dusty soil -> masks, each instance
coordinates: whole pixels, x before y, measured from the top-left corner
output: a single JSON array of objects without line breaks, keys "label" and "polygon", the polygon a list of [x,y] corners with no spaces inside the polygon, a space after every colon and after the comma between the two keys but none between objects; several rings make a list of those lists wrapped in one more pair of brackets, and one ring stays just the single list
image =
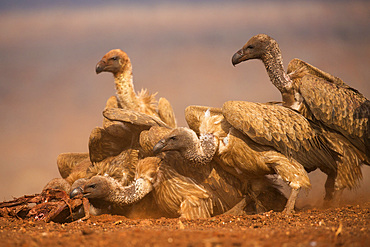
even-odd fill
[{"label": "dusty soil", "polygon": [[260,214],[236,217],[232,216],[218,216],[213,218],[196,220],[172,219],[163,218],[159,219],[142,219],[138,220],[128,219],[122,216],[114,216],[110,215],[94,216],[87,220],[61,224],[52,222],[46,223],[41,221],[25,220],[7,217],[0,217],[0,246],[55,246],[59,245],[78,246],[314,246],[370,246],[370,202],[357,205],[348,205],[337,208],[325,209],[314,208],[302,210],[289,217],[277,212],[271,212]]}]

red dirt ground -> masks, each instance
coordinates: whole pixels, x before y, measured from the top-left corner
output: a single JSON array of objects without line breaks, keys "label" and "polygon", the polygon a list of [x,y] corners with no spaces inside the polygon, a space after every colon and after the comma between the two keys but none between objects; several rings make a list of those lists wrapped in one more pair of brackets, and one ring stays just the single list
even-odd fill
[{"label": "red dirt ground", "polygon": [[370,202],[357,205],[348,205],[337,208],[325,209],[312,208],[303,210],[287,217],[277,212],[269,212],[261,214],[236,217],[237,216],[218,216],[208,219],[191,220],[163,218],[159,219],[143,219],[135,220],[120,216],[105,215],[93,216],[86,221],[79,221],[61,224],[52,222],[48,223],[37,221],[0,217],[0,246],[58,246],[62,245],[75,246],[187,246],[298,246],[370,246]]}]

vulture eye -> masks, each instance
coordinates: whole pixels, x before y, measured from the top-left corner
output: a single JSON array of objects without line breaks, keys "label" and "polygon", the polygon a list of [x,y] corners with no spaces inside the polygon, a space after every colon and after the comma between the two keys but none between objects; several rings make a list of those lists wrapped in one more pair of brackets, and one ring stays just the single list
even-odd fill
[{"label": "vulture eye", "polygon": [[96,184],[92,184],[87,187],[94,189],[96,188]]},{"label": "vulture eye", "polygon": [[115,57],[110,58],[115,61],[118,60],[118,56],[113,56]]},{"label": "vulture eye", "polygon": [[177,140],[177,137],[176,136],[172,136],[168,139],[173,140]]},{"label": "vulture eye", "polygon": [[253,45],[249,45],[248,47],[247,45],[247,49],[253,49],[255,47]]}]

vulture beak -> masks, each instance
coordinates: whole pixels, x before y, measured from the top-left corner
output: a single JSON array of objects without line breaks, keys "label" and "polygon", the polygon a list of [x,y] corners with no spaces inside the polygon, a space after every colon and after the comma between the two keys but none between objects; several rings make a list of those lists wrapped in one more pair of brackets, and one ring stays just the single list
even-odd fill
[{"label": "vulture beak", "polygon": [[73,198],[77,196],[78,195],[83,194],[83,189],[80,187],[78,187],[74,189],[70,192],[70,198]]},{"label": "vulture beak", "polygon": [[161,140],[154,146],[153,151],[154,155],[156,155],[163,151],[163,150],[165,147],[165,140],[163,139]]},{"label": "vulture beak", "polygon": [[95,69],[96,73],[97,74],[102,73],[100,72],[104,71],[105,65],[105,63],[101,61],[100,60],[97,64]]},{"label": "vulture beak", "polygon": [[247,59],[244,58],[244,53],[242,49],[239,50],[234,54],[232,58],[232,62],[233,66],[234,66]]}]

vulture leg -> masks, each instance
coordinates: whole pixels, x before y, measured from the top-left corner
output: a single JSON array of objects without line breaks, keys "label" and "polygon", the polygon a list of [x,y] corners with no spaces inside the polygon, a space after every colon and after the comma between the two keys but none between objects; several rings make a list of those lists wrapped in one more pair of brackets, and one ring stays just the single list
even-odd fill
[{"label": "vulture leg", "polygon": [[310,188],[311,186],[307,173],[303,166],[299,163],[293,159],[289,159],[282,155],[275,155],[274,158],[271,154],[269,164],[270,162],[272,167],[275,171],[282,179],[284,181],[288,183],[292,190],[287,203],[283,212],[288,215],[293,212],[296,199],[301,188]]},{"label": "vulture leg", "polygon": [[329,174],[325,184],[325,189],[326,193],[324,199],[324,207],[333,207],[338,206],[342,197],[342,195],[344,188],[343,186],[337,186],[338,182],[335,174]]},{"label": "vulture leg", "polygon": [[232,208],[226,212],[222,214],[225,215],[231,215],[236,216],[245,215],[245,210],[244,210],[247,205],[246,198],[243,198],[241,201]]},{"label": "vulture leg", "polygon": [[289,215],[294,211],[295,202],[297,198],[298,194],[300,190],[300,188],[296,189],[291,188],[293,189],[292,190],[285,208],[283,211],[284,214]]},{"label": "vulture leg", "polygon": [[250,198],[251,198],[255,205],[254,204],[256,212],[257,213],[262,213],[267,211],[263,204],[261,202],[258,198],[259,193],[257,193],[253,190],[252,189],[248,189],[247,193]]},{"label": "vulture leg", "polygon": [[326,179],[325,186],[325,196],[324,198],[325,204],[330,203],[328,202],[332,201],[334,193],[335,178],[336,177],[331,174],[328,174],[327,181]]}]

